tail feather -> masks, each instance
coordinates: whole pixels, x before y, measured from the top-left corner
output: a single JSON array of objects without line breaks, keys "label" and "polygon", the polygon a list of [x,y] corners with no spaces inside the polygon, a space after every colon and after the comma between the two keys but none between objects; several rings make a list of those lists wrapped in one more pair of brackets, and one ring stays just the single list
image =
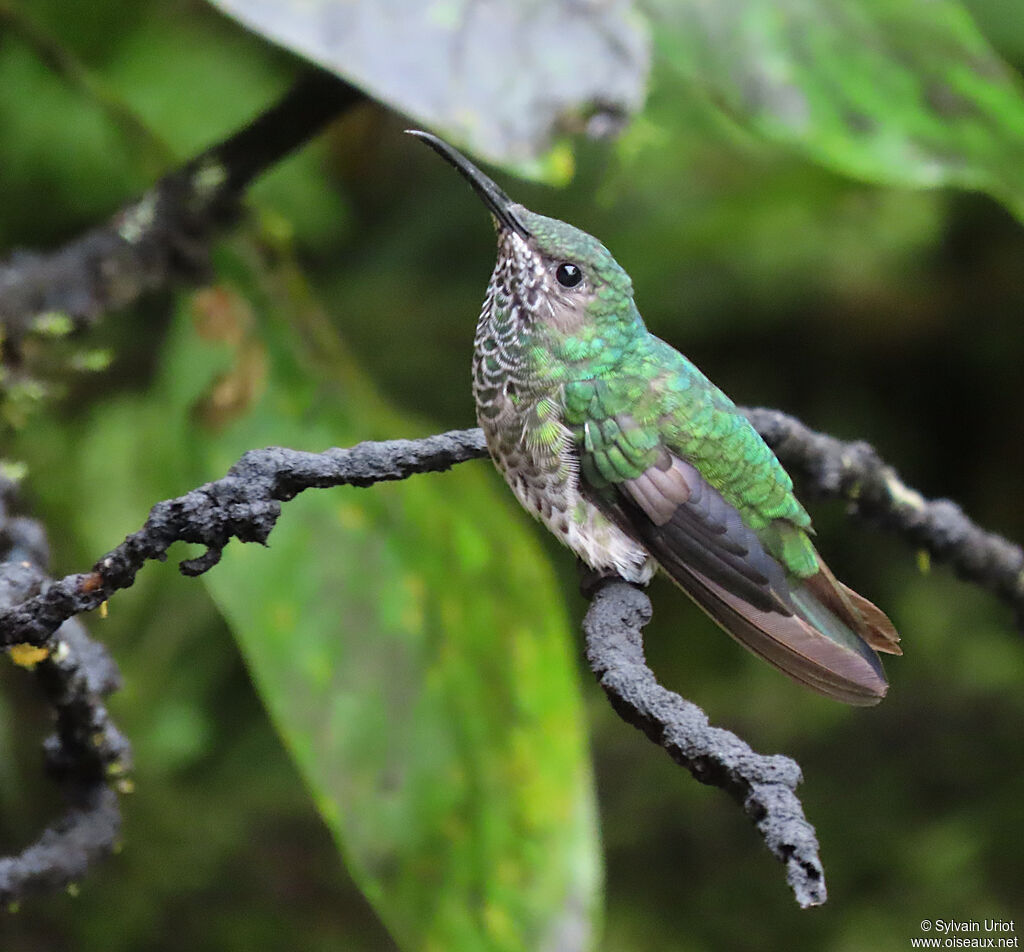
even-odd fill
[{"label": "tail feather", "polygon": [[796,586],[793,593],[797,613],[789,615],[758,609],[699,572],[675,563],[672,577],[712,619],[740,643],[799,683],[821,694],[852,705],[867,706],[876,704],[885,696],[888,687],[881,664],[872,650],[803,586]]},{"label": "tail feather", "polygon": [[903,655],[899,645],[900,637],[892,623],[884,612],[867,599],[836,579],[832,572],[819,556],[820,571],[815,575],[803,581],[803,585],[824,605],[872,648],[878,651],[895,655]]},{"label": "tail feather", "polygon": [[729,635],[795,680],[820,693],[851,704],[876,704],[887,692],[887,681],[874,648],[898,654],[898,635],[882,611],[837,581],[817,555],[804,530],[779,518],[761,535],[744,522],[741,512],[688,461],[666,452],[665,465],[656,464],[637,477],[620,482],[614,503],[606,496],[597,496],[597,502],[626,533],[636,534],[661,566]]}]

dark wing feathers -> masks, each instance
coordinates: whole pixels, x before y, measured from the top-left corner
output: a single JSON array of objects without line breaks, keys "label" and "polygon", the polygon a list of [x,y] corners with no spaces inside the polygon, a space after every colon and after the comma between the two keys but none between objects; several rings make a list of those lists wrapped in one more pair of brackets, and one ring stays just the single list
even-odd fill
[{"label": "dark wing feathers", "polygon": [[792,609],[784,572],[778,562],[766,553],[755,533],[744,524],[740,515],[690,464],[671,455],[668,468],[651,467],[638,477],[617,485],[626,509],[640,509],[642,513],[628,513],[630,523],[660,564],[675,578],[676,570],[692,568],[763,610],[789,613]]},{"label": "dark wing feathers", "polygon": [[707,614],[750,651],[777,667],[796,681],[820,693],[852,705],[865,706],[876,704],[885,696],[887,685],[881,666],[870,653],[853,652],[828,638],[798,615],[784,615],[760,611],[695,571],[685,570],[681,578],[673,577]]},{"label": "dark wing feathers", "polygon": [[663,459],[659,461],[657,465],[649,467],[640,477],[624,481],[622,487],[644,511],[656,526],[661,526],[670,521],[679,506],[689,500],[692,492],[686,473],[682,466],[673,464],[681,462],[665,451]]},{"label": "dark wing feathers", "polygon": [[766,551],[754,531],[747,527],[738,511],[687,462],[668,452],[639,476],[615,483],[615,502],[606,496],[594,500],[625,527],[637,535],[663,568],[714,620],[747,648],[807,687],[847,703],[861,705],[878,703],[888,688],[879,660],[855,631],[880,650],[898,651],[896,632],[880,610],[836,581],[826,569],[809,579],[796,581],[793,589],[781,564]]}]

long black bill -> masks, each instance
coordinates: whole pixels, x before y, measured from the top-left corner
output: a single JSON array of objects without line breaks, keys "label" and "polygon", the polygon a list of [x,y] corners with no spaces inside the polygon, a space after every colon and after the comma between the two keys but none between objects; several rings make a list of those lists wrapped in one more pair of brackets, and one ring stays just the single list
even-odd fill
[{"label": "long black bill", "polygon": [[529,237],[529,231],[512,210],[515,204],[496,183],[482,172],[457,150],[436,136],[423,130],[404,130],[409,134],[421,139],[457,169],[483,200],[500,224],[525,238]]}]

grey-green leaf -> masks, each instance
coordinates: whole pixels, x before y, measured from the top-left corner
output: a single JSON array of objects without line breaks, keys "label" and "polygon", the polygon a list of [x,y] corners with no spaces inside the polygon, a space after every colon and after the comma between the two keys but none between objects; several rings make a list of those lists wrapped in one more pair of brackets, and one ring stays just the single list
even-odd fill
[{"label": "grey-green leaf", "polygon": [[588,3],[565,0],[539,2],[499,0],[362,0],[211,0],[214,4],[255,31],[342,76],[389,105],[491,159],[520,164],[538,159],[561,133],[586,129],[595,135],[615,131],[643,102],[649,65],[646,25],[628,0]]}]

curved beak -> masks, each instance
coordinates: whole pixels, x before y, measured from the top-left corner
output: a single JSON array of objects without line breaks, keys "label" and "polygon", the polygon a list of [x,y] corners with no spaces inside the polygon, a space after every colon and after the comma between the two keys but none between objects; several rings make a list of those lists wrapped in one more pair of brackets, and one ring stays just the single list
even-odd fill
[{"label": "curved beak", "polygon": [[513,211],[515,204],[496,183],[482,172],[457,150],[433,134],[423,131],[410,129],[405,131],[409,134],[421,139],[456,168],[471,185],[487,206],[501,227],[514,231],[524,238],[529,238],[529,231]]}]

